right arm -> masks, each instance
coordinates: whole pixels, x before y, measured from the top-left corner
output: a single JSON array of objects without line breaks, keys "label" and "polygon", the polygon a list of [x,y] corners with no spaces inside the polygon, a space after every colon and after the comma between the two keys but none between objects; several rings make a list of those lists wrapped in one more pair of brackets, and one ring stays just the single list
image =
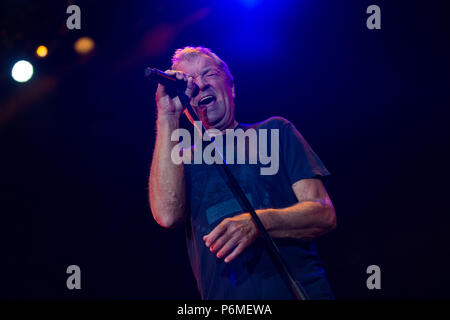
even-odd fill
[{"label": "right arm", "polygon": [[[159,84],[156,93],[157,114],[156,127],[156,136],[155,147],[150,171],[149,184],[149,199],[151,211],[156,222],[167,229],[175,226],[184,219],[186,206],[184,168],[182,163],[177,165],[172,162],[171,155],[172,148],[179,143],[176,141],[171,141],[171,133],[179,127],[179,119],[184,109],[178,97],[170,98],[163,85]],[[177,78],[187,80],[186,96],[191,97],[193,90],[193,78],[187,78],[182,72],[176,72]],[[176,74],[174,71],[165,71],[170,75]]]}]

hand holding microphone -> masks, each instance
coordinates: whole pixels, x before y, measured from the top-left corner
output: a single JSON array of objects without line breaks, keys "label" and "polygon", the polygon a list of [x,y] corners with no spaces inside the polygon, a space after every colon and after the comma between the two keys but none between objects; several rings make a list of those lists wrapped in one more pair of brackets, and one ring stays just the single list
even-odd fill
[{"label": "hand holding microphone", "polygon": [[159,116],[179,117],[183,112],[185,108],[181,102],[178,95],[184,94],[189,100],[198,94],[199,90],[192,77],[188,77],[184,72],[173,70],[166,70],[164,73],[157,69],[147,68],[145,71],[145,76],[150,79],[159,83],[156,92],[156,100],[158,115]]}]

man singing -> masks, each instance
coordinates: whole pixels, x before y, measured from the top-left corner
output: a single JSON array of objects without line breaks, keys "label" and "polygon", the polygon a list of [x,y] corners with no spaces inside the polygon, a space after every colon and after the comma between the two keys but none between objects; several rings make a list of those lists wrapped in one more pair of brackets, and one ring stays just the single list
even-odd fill
[{"label": "man singing", "polygon": [[[334,299],[316,249],[312,240],[336,228],[335,210],[322,181],[329,173],[321,161],[292,123],[282,117],[273,117],[257,124],[240,124],[235,119],[235,90],[233,78],[225,62],[207,48],[199,47],[186,47],[176,51],[172,60],[172,69],[165,72],[186,82],[186,93],[195,112],[206,129],[213,129],[224,137],[238,130],[246,132],[276,131],[278,140],[258,139],[257,144],[278,144],[279,160],[276,172],[267,175],[261,174],[262,163],[243,163],[235,162],[229,166],[268,232],[277,244],[295,279],[300,282],[311,299]],[[184,109],[178,97],[168,94],[167,88],[159,84],[156,93],[157,115],[156,125],[157,133],[149,181],[149,198],[152,214],[157,223],[166,228],[171,228],[184,221],[186,225],[186,238],[189,258],[202,299],[295,299],[264,245],[262,237],[248,212],[243,212],[239,203],[216,166],[192,161],[175,164],[171,155],[178,142],[171,139],[172,132],[179,128],[179,121]],[[231,148],[237,153],[251,154],[251,141],[244,145],[244,150],[235,144],[224,143],[223,149]],[[193,157],[194,150],[202,146],[196,145],[184,151],[184,157]],[[256,110],[257,106],[250,106]]]}]

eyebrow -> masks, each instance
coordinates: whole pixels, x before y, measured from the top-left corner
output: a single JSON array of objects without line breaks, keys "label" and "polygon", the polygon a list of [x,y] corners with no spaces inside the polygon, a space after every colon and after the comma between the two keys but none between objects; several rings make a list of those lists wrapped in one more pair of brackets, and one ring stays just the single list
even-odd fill
[{"label": "eyebrow", "polygon": [[[202,73],[200,73],[202,76],[209,72],[209,71],[214,69],[217,70],[216,67],[210,66],[207,67],[200,72]],[[194,76],[190,74],[189,74],[188,76]]]},{"label": "eyebrow", "polygon": [[207,68],[203,70],[201,74],[202,74],[202,76],[209,72],[209,71],[213,69],[213,67],[207,67]]}]

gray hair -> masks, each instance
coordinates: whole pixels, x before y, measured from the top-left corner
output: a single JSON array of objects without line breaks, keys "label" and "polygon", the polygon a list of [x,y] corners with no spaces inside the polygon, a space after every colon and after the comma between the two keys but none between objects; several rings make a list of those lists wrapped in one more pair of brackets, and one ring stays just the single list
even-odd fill
[{"label": "gray hair", "polygon": [[199,46],[197,47],[187,46],[181,49],[177,49],[174,54],[171,61],[172,63],[172,69],[175,69],[176,64],[185,59],[189,60],[193,57],[200,55],[205,55],[213,59],[225,74],[230,85],[234,83],[234,79],[226,63],[208,48],[203,47]]}]

